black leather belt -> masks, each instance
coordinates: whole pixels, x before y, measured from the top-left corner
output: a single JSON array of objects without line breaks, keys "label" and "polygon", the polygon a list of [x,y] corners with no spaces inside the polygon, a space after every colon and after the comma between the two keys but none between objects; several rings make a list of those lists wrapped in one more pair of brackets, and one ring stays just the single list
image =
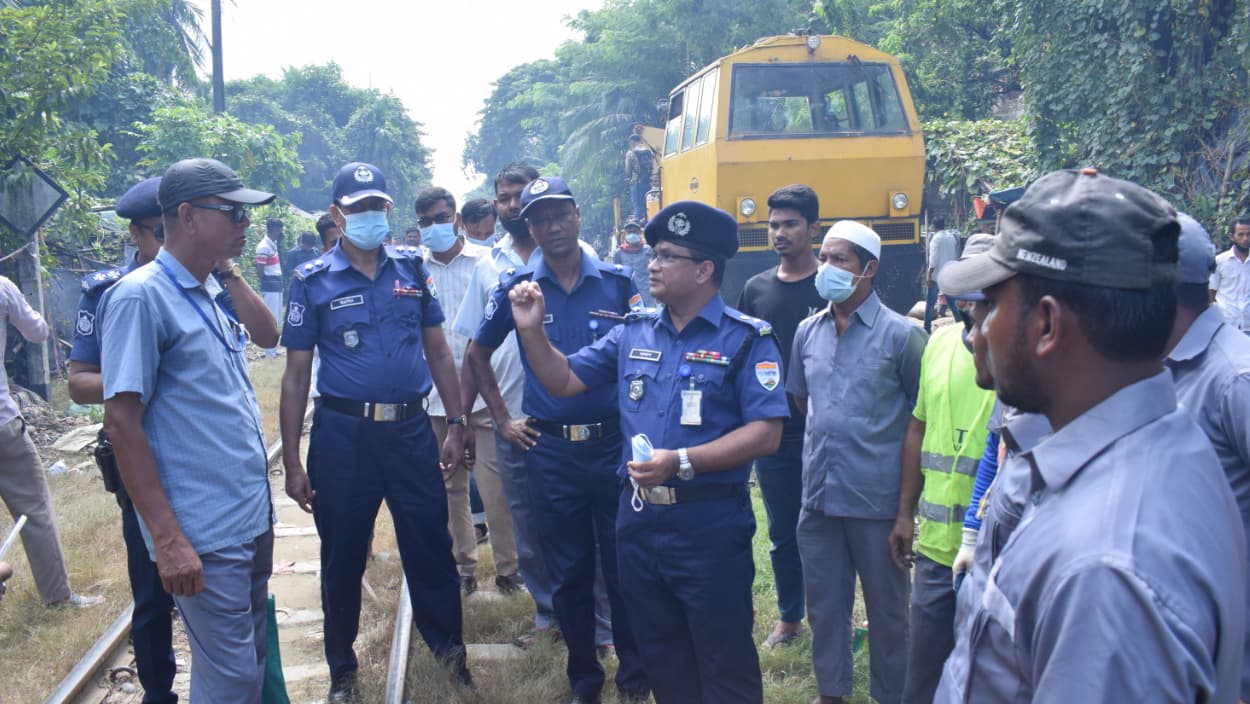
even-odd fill
[{"label": "black leather belt", "polygon": [[603,422],[577,425],[567,425],[545,420],[533,419],[531,425],[542,432],[573,442],[593,441],[613,436],[620,433],[620,425],[619,418],[613,418]]},{"label": "black leather belt", "polygon": [[381,403],[361,401],[340,398],[323,394],[320,398],[321,404],[334,411],[379,422],[392,422],[405,420],[425,413],[425,397],[403,403]]},{"label": "black leather belt", "polygon": [[748,490],[746,484],[711,484],[702,486],[682,487],[659,486],[648,489],[641,489],[639,493],[642,500],[646,503],[654,505],[668,505],[692,503],[728,498],[745,495]]}]

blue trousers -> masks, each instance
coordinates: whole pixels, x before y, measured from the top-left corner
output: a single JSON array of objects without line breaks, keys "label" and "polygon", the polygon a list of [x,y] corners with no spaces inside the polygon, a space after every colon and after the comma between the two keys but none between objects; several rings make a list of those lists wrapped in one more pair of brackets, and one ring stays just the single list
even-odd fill
[{"label": "blue trousers", "polygon": [[911,638],[907,658],[907,672],[903,702],[933,702],[946,660],[955,646],[954,629],[956,594],[953,588],[951,568],[936,562],[922,554],[916,553],[910,615]]},{"label": "blue trousers", "polygon": [[599,441],[573,442],[544,433],[525,457],[532,506],[538,518],[543,544],[543,552],[553,584],[553,603],[568,649],[567,673],[574,696],[596,699],[606,678],[596,655],[596,620],[595,587],[597,566],[601,565],[612,613],[612,632],[619,663],[616,678],[617,688],[631,696],[645,697],[648,691],[635,641],[618,584],[615,528],[621,485],[617,472],[621,456],[621,435]]},{"label": "blue trousers", "polygon": [[177,667],[172,646],[172,611],[175,601],[164,589],[155,563],[151,559],[141,533],[133,504],[124,496],[120,499],[122,504],[122,529],[127,552],[127,563],[132,595],[135,604],[132,618],[131,637],[139,679],[144,691],[143,704],[171,704],[178,701],[178,696],[171,690]]},{"label": "blue trousers", "polygon": [[802,459],[803,437],[784,439],[776,453],[756,460],[755,470],[767,516],[768,531],[771,544],[770,559],[775,580],[780,620],[789,623],[798,623],[804,619],[804,590],[802,566],[796,535],[802,498]]},{"label": "blue trousers", "polygon": [[646,505],[640,513],[630,507],[631,490],[622,491],[618,510],[617,539],[622,591],[628,596],[629,615],[637,638],[646,675],[657,704],[758,704],[763,701],[761,672],[753,635],[752,581],[755,575],[751,544],[756,524],[745,484],[739,496],[671,506]]},{"label": "blue trousers", "polygon": [[198,704],[261,704],[265,666],[268,583],[271,572],[274,534],[271,529],[253,539],[199,556],[203,567],[205,590],[196,595],[174,597],[184,622],[192,653],[190,699]]},{"label": "blue trousers", "polygon": [[353,672],[359,667],[352,647],[358,631],[361,602],[361,582],[366,566],[368,540],[381,503],[384,499],[395,524],[397,541],[412,603],[415,624],[435,657],[449,660],[463,651],[462,616],[458,574],[451,550],[446,492],[438,465],[438,447],[427,414],[395,422],[377,422],[340,413],[323,406],[315,412],[308,454],[308,473],[316,495],[313,502],[314,518],[321,541],[321,581],[325,653],[333,680]]},{"label": "blue trousers", "polygon": [[[924,320],[923,326],[926,332],[931,332],[931,325],[932,321],[935,317],[938,297],[940,293],[938,284],[935,282],[929,282],[927,289],[926,304]],[[963,321],[963,315],[958,306],[951,304],[948,300],[948,308],[954,321],[958,323]]]},{"label": "blue trousers", "polygon": [[640,178],[639,182],[631,184],[629,186],[632,215],[634,219],[640,221],[644,219],[646,215],[645,196],[650,187],[648,176],[646,183]]}]

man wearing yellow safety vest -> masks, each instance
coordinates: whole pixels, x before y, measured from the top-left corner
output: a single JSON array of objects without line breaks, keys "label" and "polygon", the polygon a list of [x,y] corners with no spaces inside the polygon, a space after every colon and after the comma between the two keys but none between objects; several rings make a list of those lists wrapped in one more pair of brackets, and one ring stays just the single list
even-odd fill
[{"label": "man wearing yellow safety vest", "polygon": [[[889,537],[892,556],[899,565],[914,565],[910,621],[911,631],[903,702],[932,703],[945,661],[954,646],[955,591],[952,586],[952,564],[961,545],[963,521],[972,492],[977,467],[986,444],[987,423],[994,404],[994,392],[978,388],[970,338],[971,317],[965,314],[963,325],[950,325],[933,333],[922,358],[918,397],[903,445],[899,507],[895,526]],[[919,535],[912,552],[916,513],[919,517]],[[971,306],[969,299],[952,302],[959,307]]]}]

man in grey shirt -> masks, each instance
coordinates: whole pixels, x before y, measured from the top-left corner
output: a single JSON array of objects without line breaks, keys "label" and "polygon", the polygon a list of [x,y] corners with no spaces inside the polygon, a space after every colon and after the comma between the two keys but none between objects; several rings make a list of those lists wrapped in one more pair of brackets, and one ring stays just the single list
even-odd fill
[{"label": "man in grey shirt", "polygon": [[[1178,400],[1190,413],[1212,443],[1238,506],[1244,528],[1250,533],[1250,379],[1250,338],[1226,323],[1220,310],[1210,305],[1207,282],[1215,266],[1215,248],[1207,231],[1191,216],[1180,214],[1181,231],[1179,248],[1180,282],[1177,287],[1178,309],[1165,363],[1172,372]],[[1250,701],[1250,662],[1245,659],[1250,652],[1248,647],[1241,670],[1240,700]]]},{"label": "man in grey shirt", "polygon": [[1018,457],[1029,465],[1029,493],[1021,521],[988,571],[983,597],[957,639],[968,642],[966,676],[949,663],[935,701],[1236,701],[1241,664],[1246,582],[1245,540],[1237,508],[1214,451],[1176,399],[1162,360],[1174,317],[1178,222],[1168,202],[1139,186],[1085,170],[1052,172],[1038,180],[1004,213],[995,249],[950,266],[938,276],[943,290],[954,295],[982,288],[990,311],[983,326],[997,390],[1004,403],[1046,416],[1055,432]]},{"label": "man in grey shirt", "polygon": [[900,703],[905,674],[908,636],[909,571],[893,563],[887,541],[898,505],[899,475],[903,440],[917,396],[925,336],[921,330],[883,305],[871,287],[882,249],[874,231],[859,223],[842,220],[831,227],[822,244],[815,287],[830,304],[825,310],[801,322],[794,338],[786,388],[807,418],[803,451],[803,488],[797,535],[813,643],[812,653],[820,704],[833,704],[852,693],[851,611],[855,598],[855,575],[861,579],[873,635],[870,642],[871,694],[881,704]]}]

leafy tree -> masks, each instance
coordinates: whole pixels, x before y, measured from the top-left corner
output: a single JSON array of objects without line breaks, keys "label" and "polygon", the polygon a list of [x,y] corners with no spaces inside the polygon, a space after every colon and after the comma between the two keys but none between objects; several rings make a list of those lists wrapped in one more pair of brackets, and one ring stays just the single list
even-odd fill
[{"label": "leafy tree", "polygon": [[481,120],[478,131],[467,139],[463,155],[463,165],[487,175],[488,180],[506,164],[517,161],[539,165],[557,160],[560,141],[560,117],[563,107],[565,88],[560,65],[550,60],[540,60],[515,67],[498,80],[480,112]]},{"label": "leafy tree", "polygon": [[1040,175],[1036,165],[1033,145],[1023,120],[1002,121],[987,119],[976,121],[955,121],[939,120],[922,123],[926,139],[926,187],[950,203],[952,215],[951,223],[969,220],[972,198],[989,190],[1025,185]]}]

